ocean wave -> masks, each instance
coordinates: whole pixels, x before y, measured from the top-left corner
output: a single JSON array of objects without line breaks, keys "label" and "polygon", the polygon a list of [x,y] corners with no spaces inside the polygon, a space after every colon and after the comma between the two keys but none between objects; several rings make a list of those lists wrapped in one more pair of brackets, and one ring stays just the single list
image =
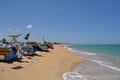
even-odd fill
[{"label": "ocean wave", "polygon": [[117,71],[120,71],[120,68],[119,68],[105,64],[104,62],[95,60],[91,60],[91,61],[103,66],[104,66]]},{"label": "ocean wave", "polygon": [[79,74],[80,73],[74,72],[65,72],[63,75],[63,79],[66,80],[87,80],[87,77]]},{"label": "ocean wave", "polygon": [[63,46],[63,48],[67,48],[67,46]]},{"label": "ocean wave", "polygon": [[71,48],[66,47],[68,50],[74,52],[84,54],[88,55],[92,55],[93,56],[97,54],[95,53],[85,52],[77,50],[75,50]]},{"label": "ocean wave", "polygon": [[83,52],[79,52],[81,53],[89,55],[97,55],[95,53]]},{"label": "ocean wave", "polygon": [[67,48],[71,45],[64,45],[63,48]]}]

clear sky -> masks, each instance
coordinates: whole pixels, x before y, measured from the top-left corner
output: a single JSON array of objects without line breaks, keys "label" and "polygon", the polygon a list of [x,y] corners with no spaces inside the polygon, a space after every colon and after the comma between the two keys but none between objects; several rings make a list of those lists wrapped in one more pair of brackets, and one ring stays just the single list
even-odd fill
[{"label": "clear sky", "polygon": [[22,33],[22,36],[18,39],[24,41],[23,37],[24,37],[27,32],[31,32],[29,40],[36,41],[40,42],[44,36],[47,41],[65,42],[76,43],[87,44],[89,43],[94,44],[92,43],[99,44],[105,44],[103,43],[110,44],[120,44],[120,0],[0,0],[0,39],[5,38],[9,40],[8,35],[12,34],[21,33]]}]

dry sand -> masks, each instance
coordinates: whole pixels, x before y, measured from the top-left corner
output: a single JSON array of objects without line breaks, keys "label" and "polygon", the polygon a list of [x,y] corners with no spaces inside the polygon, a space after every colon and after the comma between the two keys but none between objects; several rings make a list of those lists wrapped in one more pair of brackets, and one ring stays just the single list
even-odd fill
[{"label": "dry sand", "polygon": [[37,52],[37,55],[32,57],[30,56],[23,56],[22,60],[13,61],[7,62],[0,62],[0,80],[63,80],[62,76],[64,72],[68,72],[71,71],[72,65],[77,62],[82,62],[85,60],[82,58],[78,57],[74,55],[69,51],[66,49],[61,47],[61,45],[54,45],[54,47],[55,49],[49,51],[51,52]]}]

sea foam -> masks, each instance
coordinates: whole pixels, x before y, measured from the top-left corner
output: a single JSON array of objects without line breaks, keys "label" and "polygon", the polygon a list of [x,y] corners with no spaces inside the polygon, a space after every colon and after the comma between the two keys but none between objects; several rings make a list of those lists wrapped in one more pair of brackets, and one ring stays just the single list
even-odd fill
[{"label": "sea foam", "polygon": [[74,72],[67,72],[63,74],[63,79],[66,80],[87,80],[87,77],[79,74],[80,73]]},{"label": "sea foam", "polygon": [[70,51],[72,51],[78,53],[89,55],[93,55],[92,56],[97,54],[95,53],[85,52],[77,50],[71,49],[73,48],[69,48],[65,47]]},{"label": "sea foam", "polygon": [[115,67],[108,65],[101,61],[93,60],[91,60],[91,61],[103,66],[104,66],[117,71],[120,71],[120,68]]}]

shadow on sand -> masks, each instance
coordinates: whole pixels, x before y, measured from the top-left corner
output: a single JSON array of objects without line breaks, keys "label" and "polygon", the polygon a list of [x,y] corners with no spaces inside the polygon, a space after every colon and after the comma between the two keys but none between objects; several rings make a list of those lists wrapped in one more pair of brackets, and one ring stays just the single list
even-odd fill
[{"label": "shadow on sand", "polygon": [[[4,63],[11,64],[15,62],[24,63],[29,63],[29,61],[21,61],[24,59],[20,58],[16,58],[18,59],[6,60],[1,60],[0,63],[3,62]],[[32,59],[32,56],[34,59],[35,56],[42,57],[44,56],[37,54],[33,54],[35,55],[30,55],[29,54],[28,59]]]},{"label": "shadow on sand", "polygon": [[31,57],[38,56],[39,57],[43,57],[43,56],[38,54],[34,54],[32,55],[28,55]]},{"label": "shadow on sand", "polygon": [[16,66],[11,68],[11,69],[17,70],[25,68],[21,66]]},{"label": "shadow on sand", "polygon": [[[23,58],[16,58],[18,59],[6,60],[0,60],[0,63],[4,63],[11,64],[15,62],[24,63],[29,63],[29,61],[23,61]],[[25,56],[29,59],[31,59],[35,57],[35,56],[42,57],[44,56],[38,54],[34,54],[34,55]],[[11,69],[18,70],[25,68],[21,66],[14,66],[16,67],[12,67]],[[3,71],[5,70],[0,70]]]},{"label": "shadow on sand", "polygon": [[18,62],[22,63],[25,62],[21,60],[23,59],[21,58],[17,59],[7,60],[1,60],[0,62],[11,64],[14,62]]},{"label": "shadow on sand", "polygon": [[35,56],[39,57],[43,57],[43,56],[38,54],[35,54],[27,56],[28,59],[31,59],[35,57]]}]

